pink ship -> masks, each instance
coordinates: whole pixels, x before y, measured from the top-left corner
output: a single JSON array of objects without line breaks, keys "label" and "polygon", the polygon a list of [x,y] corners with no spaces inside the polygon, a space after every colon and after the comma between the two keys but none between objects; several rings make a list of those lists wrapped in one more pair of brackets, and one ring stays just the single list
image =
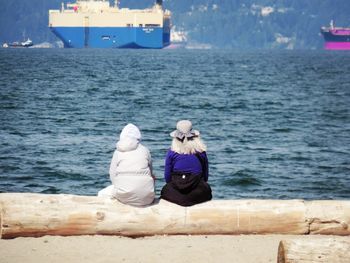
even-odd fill
[{"label": "pink ship", "polygon": [[325,40],[324,48],[327,50],[350,50],[350,28],[336,27],[334,25],[332,20],[329,27],[323,27],[321,28],[321,32]]}]

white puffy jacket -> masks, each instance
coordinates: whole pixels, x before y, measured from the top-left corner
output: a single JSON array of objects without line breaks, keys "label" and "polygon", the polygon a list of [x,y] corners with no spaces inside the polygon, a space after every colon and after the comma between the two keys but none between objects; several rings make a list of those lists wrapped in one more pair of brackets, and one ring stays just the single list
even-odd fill
[{"label": "white puffy jacket", "polygon": [[123,203],[136,206],[142,206],[147,205],[153,202],[155,196],[154,185],[154,181],[152,173],[152,164],[151,155],[148,149],[140,143],[141,138],[141,134],[138,128],[132,124],[128,124],[123,129],[120,135],[120,140],[117,142],[116,147],[111,163],[109,173],[113,186],[113,191],[112,196],[113,196]]}]

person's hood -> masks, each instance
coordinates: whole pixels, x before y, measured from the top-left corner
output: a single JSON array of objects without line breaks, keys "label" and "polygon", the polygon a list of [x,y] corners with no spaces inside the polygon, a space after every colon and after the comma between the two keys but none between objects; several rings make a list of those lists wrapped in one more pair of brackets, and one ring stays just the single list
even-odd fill
[{"label": "person's hood", "polygon": [[119,141],[117,142],[116,147],[118,151],[125,152],[135,150],[138,146],[141,140],[141,133],[137,126],[136,126],[132,124],[127,124],[123,129],[120,135]]}]

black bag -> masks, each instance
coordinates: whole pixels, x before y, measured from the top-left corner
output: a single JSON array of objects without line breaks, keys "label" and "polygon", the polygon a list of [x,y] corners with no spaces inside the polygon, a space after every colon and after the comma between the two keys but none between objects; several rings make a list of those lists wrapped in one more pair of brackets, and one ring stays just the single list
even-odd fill
[{"label": "black bag", "polygon": [[175,189],[176,189],[182,193],[187,193],[191,191],[196,188],[199,183],[201,179],[201,175],[196,175],[189,173],[173,172],[171,175],[171,183]]},{"label": "black bag", "polygon": [[[203,175],[196,175],[188,173],[174,172],[171,175],[171,180],[169,183],[165,184],[161,191],[161,198],[166,200],[177,204],[183,206],[191,206],[200,203],[208,201],[212,199],[212,193],[210,185],[204,181]],[[196,154],[197,157],[200,161],[203,168],[204,168],[204,162],[200,156]]]},{"label": "black bag", "polygon": [[208,201],[212,199],[212,192],[210,187],[208,183],[207,183],[201,178],[199,182],[195,188],[187,193],[180,192],[179,190],[175,189],[172,183],[169,183],[165,184],[161,191],[161,198],[176,204],[183,206],[190,206]]}]

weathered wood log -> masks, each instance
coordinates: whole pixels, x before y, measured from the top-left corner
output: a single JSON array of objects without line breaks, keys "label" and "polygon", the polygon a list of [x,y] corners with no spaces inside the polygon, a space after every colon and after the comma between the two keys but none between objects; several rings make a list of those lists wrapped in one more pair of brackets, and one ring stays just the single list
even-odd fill
[{"label": "weathered wood log", "polygon": [[191,234],[278,234],[304,234],[308,232],[308,225],[305,219],[305,208],[303,200],[230,200],[222,201],[216,200],[188,208],[185,212],[186,225],[186,229],[190,230]]},{"label": "weathered wood log", "polygon": [[[33,194],[25,193],[0,193],[0,238],[12,238],[22,236],[28,236],[59,235],[63,236],[78,235],[92,235],[99,234],[110,235],[133,236],[189,234],[310,234],[310,222],[314,222],[306,217],[306,202],[302,200],[215,200],[190,207],[182,207],[163,200],[156,202],[150,206],[141,208],[125,205],[115,200],[90,196]],[[338,213],[337,218],[343,218],[342,225],[348,225],[350,210],[344,209]],[[329,205],[348,207],[348,202],[329,201]],[[328,230],[326,234],[349,234],[349,228],[341,232]],[[316,201],[313,206],[308,206],[309,214],[318,214],[311,211],[313,207],[319,207]],[[333,216],[327,215],[327,220]]]},{"label": "weathered wood log", "polygon": [[310,234],[322,234],[345,235],[350,235],[350,201],[335,201],[323,200],[321,201],[312,201],[306,202],[306,217],[309,221],[310,227]]},{"label": "weathered wood log", "polygon": [[286,240],[282,240],[279,244],[278,251],[278,257],[277,262],[280,263],[336,263],[346,263],[350,262],[350,239],[346,237],[334,237],[330,238],[328,237],[326,238],[298,239],[285,241]]},{"label": "weathered wood log", "polygon": [[304,234],[309,230],[304,217],[305,207],[302,200],[281,201],[277,200],[217,200],[190,207],[182,207],[162,200],[151,206],[140,208],[125,205],[115,200],[96,197],[65,195],[26,194],[12,193],[2,193],[0,197],[0,203],[2,207],[2,215],[1,234],[2,238],[11,238],[20,236],[67,235],[101,234],[110,235],[137,236],[172,234],[231,234],[254,233],[258,234],[279,233]]}]

